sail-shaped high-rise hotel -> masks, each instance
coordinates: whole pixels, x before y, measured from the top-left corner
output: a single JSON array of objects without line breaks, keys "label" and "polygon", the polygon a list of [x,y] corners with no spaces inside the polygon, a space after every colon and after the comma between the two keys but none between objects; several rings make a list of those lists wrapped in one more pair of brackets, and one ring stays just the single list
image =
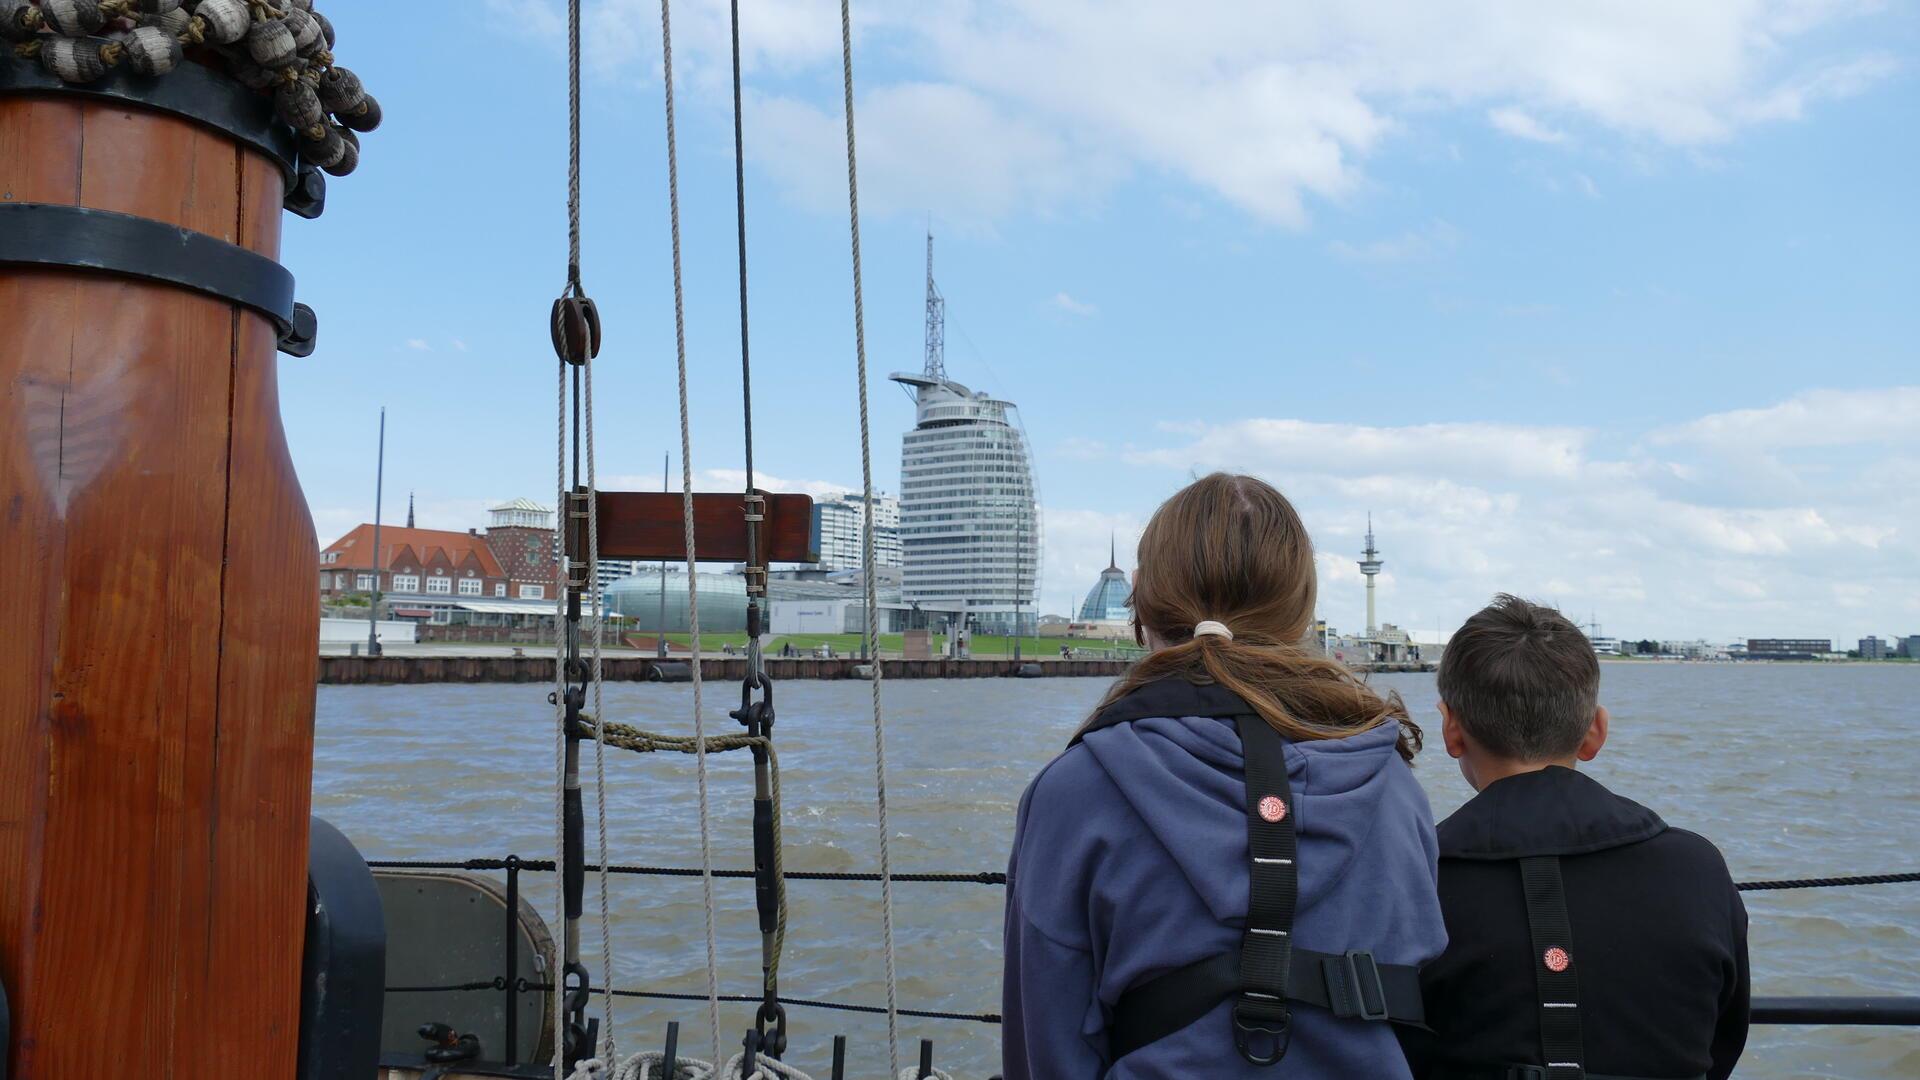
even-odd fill
[{"label": "sail-shaped high-rise hotel", "polygon": [[1039,565],[1040,533],[1030,452],[1013,403],[974,391],[946,377],[944,361],[944,301],[933,280],[932,237],[928,237],[925,364],[921,373],[896,373],[890,378],[914,390],[917,425],[904,436],[900,488],[900,534],[903,558],[902,601],[927,614],[965,612],[977,631],[988,633],[1032,632]]}]

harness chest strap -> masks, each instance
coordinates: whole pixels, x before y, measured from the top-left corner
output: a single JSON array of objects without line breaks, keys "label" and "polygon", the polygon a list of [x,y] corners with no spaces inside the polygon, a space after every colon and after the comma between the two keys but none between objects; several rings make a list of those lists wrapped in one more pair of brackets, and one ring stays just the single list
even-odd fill
[{"label": "harness chest strap", "polygon": [[1647,1080],[1642,1078],[1598,1074],[1585,1071],[1584,1037],[1570,923],[1560,861],[1557,856],[1532,856],[1519,859],[1532,950],[1543,1064],[1518,1064],[1471,1066],[1444,1066],[1432,1074],[1431,1080]]},{"label": "harness chest strap", "polygon": [[1548,855],[1519,859],[1533,953],[1533,967],[1536,978],[1543,1067],[1540,1080],[1581,1080],[1585,1077],[1583,1031],[1579,1008],[1578,979],[1573,967],[1571,929],[1559,857]]},{"label": "harness chest strap", "polygon": [[1338,1017],[1423,1024],[1424,1014],[1417,967],[1378,964],[1366,950],[1334,955],[1296,947],[1291,939],[1297,899],[1297,836],[1282,737],[1257,715],[1236,716],[1245,756],[1250,892],[1247,925],[1240,948],[1172,971],[1127,990],[1115,1005],[1108,1047],[1114,1060],[1201,1020],[1224,999],[1233,998],[1232,1018],[1236,1048],[1248,1062],[1272,1065],[1285,1055],[1291,1032],[1290,1003],[1326,1008]]}]

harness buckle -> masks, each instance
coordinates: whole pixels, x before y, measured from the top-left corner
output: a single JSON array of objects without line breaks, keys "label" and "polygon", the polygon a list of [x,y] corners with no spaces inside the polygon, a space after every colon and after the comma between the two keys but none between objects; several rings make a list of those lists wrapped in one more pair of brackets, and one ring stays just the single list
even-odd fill
[{"label": "harness buckle", "polygon": [[[1386,990],[1377,965],[1370,951],[1355,950],[1344,953],[1344,967],[1355,1015],[1364,1020],[1381,1021],[1389,1019],[1389,1009]],[[1370,1005],[1371,1001],[1377,1001],[1377,1007]]]},{"label": "harness buckle", "polygon": [[1545,1067],[1527,1064],[1517,1064],[1508,1066],[1506,1074],[1506,1080],[1547,1080],[1548,1073]]},{"label": "harness buckle", "polygon": [[[1236,1048],[1244,1060],[1251,1064],[1264,1067],[1276,1064],[1285,1056],[1290,1045],[1291,1029],[1290,1009],[1282,1002],[1249,1001],[1243,997],[1235,1003],[1232,1013]],[[1265,1053],[1255,1039],[1264,1040]]]}]

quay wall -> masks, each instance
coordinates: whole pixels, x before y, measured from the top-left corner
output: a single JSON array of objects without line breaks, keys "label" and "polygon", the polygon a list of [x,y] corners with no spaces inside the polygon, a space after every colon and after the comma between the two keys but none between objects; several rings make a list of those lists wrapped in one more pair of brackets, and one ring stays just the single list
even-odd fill
[{"label": "quay wall", "polygon": [[[444,656],[319,656],[318,680],[321,684],[348,685],[455,683],[550,683],[553,679],[553,659],[547,655],[466,657]],[[1029,677],[1118,677],[1127,667],[1126,660],[1050,659],[1015,662],[1009,659],[937,660],[881,660],[884,679],[948,679],[1017,677],[1027,668]],[[763,662],[767,674],[775,680],[824,680],[858,678],[864,662],[850,658],[767,658]],[[606,657],[602,663],[604,679],[614,682],[655,681],[656,659],[638,657]],[[746,658],[710,657],[702,661],[702,679],[717,682],[742,680],[746,673]],[[1377,671],[1432,671],[1432,664],[1375,665]],[[688,661],[668,661],[668,681],[684,681]]]}]

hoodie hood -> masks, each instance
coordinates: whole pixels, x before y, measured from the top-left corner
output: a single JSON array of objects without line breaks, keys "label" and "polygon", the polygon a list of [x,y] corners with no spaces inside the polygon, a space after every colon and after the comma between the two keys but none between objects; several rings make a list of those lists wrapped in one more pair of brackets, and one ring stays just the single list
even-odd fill
[{"label": "hoodie hood", "polygon": [[1490,784],[1437,828],[1441,854],[1444,858],[1503,860],[1535,856],[1573,856],[1645,841],[1668,828],[1656,812],[1612,792],[1591,777],[1558,765],[1543,769],[1509,776]]},{"label": "hoodie hood", "polygon": [[[1076,736],[1218,920],[1243,917],[1247,907],[1245,765],[1237,723],[1264,723],[1242,699],[1221,687],[1170,679],[1148,684],[1108,708]],[[1405,767],[1397,753],[1398,726],[1389,724],[1345,738],[1288,742],[1285,751],[1302,866],[1314,868],[1300,877],[1298,904],[1303,911],[1338,890],[1381,815],[1383,801],[1404,793]]]}]

